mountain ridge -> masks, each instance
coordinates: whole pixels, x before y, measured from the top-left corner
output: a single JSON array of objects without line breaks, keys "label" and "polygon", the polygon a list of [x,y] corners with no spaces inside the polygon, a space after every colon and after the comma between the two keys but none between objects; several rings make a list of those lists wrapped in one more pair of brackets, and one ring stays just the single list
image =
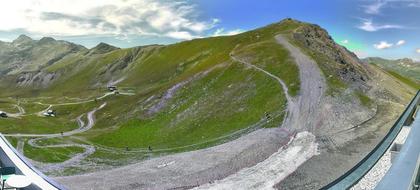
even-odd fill
[{"label": "mountain ridge", "polygon": [[371,58],[367,58],[363,59],[363,61],[369,64],[373,64],[378,66],[387,71],[396,77],[404,81],[412,86],[416,88],[420,88],[420,62],[414,60],[409,58],[394,59],[392,60],[382,58],[374,57],[369,57]]}]

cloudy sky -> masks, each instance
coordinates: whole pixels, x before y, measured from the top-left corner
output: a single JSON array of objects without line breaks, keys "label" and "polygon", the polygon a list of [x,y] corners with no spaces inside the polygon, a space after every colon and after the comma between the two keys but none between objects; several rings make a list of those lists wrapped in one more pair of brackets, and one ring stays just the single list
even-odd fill
[{"label": "cloudy sky", "polygon": [[105,42],[121,47],[129,47],[150,44],[166,44],[196,38],[221,35],[230,35],[260,27],[290,17],[317,24],[327,29],[336,41],[356,53],[359,57],[374,56],[379,56],[387,58],[397,58],[408,57],[420,60],[420,0],[326,0],[322,1],[304,0],[261,0],[255,1],[233,0],[2,0],[0,8],[0,41],[11,41],[21,34],[25,34],[35,39],[47,36],[70,41],[81,44],[87,47],[92,47],[101,42]]}]

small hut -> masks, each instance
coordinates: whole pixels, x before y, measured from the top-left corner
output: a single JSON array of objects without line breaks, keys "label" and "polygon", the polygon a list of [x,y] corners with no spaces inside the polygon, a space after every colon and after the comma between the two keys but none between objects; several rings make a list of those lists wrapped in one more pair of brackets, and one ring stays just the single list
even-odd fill
[{"label": "small hut", "polygon": [[51,109],[48,109],[45,113],[44,111],[44,116],[53,117],[57,116],[56,115],[55,111]]},{"label": "small hut", "polygon": [[108,90],[111,92],[117,91],[117,87],[115,86],[108,86]]}]

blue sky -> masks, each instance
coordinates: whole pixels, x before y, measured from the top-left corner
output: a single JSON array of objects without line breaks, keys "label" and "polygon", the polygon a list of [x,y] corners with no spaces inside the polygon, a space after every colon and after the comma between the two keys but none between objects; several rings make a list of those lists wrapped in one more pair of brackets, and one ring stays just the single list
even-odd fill
[{"label": "blue sky", "polygon": [[11,41],[21,34],[25,34],[35,39],[47,36],[70,41],[81,44],[87,47],[92,47],[101,42],[105,42],[121,47],[130,47],[149,44],[166,44],[196,38],[221,35],[230,35],[264,26],[288,17],[320,25],[327,30],[337,42],[355,52],[359,57],[378,56],[392,59],[406,57],[420,60],[420,0],[326,0],[322,1],[304,0],[264,0],[254,1],[232,0],[103,0],[13,0],[2,2],[0,9],[0,41]]}]

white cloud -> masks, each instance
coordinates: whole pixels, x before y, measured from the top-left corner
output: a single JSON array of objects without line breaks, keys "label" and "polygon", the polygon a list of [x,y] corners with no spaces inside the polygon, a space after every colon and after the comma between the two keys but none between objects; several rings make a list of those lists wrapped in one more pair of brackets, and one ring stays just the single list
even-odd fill
[{"label": "white cloud", "polygon": [[[374,15],[381,14],[381,10],[386,6],[388,5],[395,7],[412,7],[416,8],[420,7],[420,0],[367,0],[373,2],[371,4],[363,6],[364,10],[365,13]],[[394,5],[390,5],[391,4],[392,4]]]},{"label": "white cloud", "polygon": [[404,45],[406,42],[405,40],[400,40],[395,44],[398,46]]},{"label": "white cloud", "polygon": [[171,32],[167,33],[167,36],[175,39],[188,40],[195,38],[198,38],[198,36],[193,36],[190,32],[184,31],[174,31],[176,32]]},{"label": "white cloud", "polygon": [[414,2],[410,2],[408,5],[408,7],[415,7],[416,8],[420,7],[420,1],[412,1]]},{"label": "white cloud", "polygon": [[344,43],[342,44],[348,44],[349,42],[350,41],[346,39],[340,42]]},{"label": "white cloud", "polygon": [[61,36],[106,35],[124,36],[131,35],[151,35],[167,37],[179,39],[189,39],[206,34],[209,30],[214,28],[219,21],[218,19],[202,20],[198,18],[196,7],[190,4],[185,0],[173,1],[149,0],[39,0],[15,0],[8,1],[7,5],[0,6],[0,31],[23,30],[35,35],[42,36]]},{"label": "white cloud", "polygon": [[416,52],[420,54],[420,48],[419,48],[415,50],[417,51]]},{"label": "white cloud", "polygon": [[220,28],[218,29],[214,32],[212,36],[226,36],[235,35],[243,32],[243,31],[239,29],[227,31],[226,32],[224,28]]},{"label": "white cloud", "polygon": [[405,27],[398,25],[386,24],[382,25],[378,25],[374,24],[371,20],[365,20],[361,23],[363,24],[357,27],[362,30],[364,30],[370,32],[372,32],[384,29],[400,29]]},{"label": "white cloud", "polygon": [[393,47],[393,44],[391,43],[389,43],[385,41],[381,41],[380,43],[372,45],[377,49],[381,50],[383,49],[387,49]]},{"label": "white cloud", "polygon": [[366,6],[364,6],[365,10],[365,13],[370,14],[380,14],[381,7],[382,9],[386,4],[386,2],[383,2],[378,0],[374,3]]}]

